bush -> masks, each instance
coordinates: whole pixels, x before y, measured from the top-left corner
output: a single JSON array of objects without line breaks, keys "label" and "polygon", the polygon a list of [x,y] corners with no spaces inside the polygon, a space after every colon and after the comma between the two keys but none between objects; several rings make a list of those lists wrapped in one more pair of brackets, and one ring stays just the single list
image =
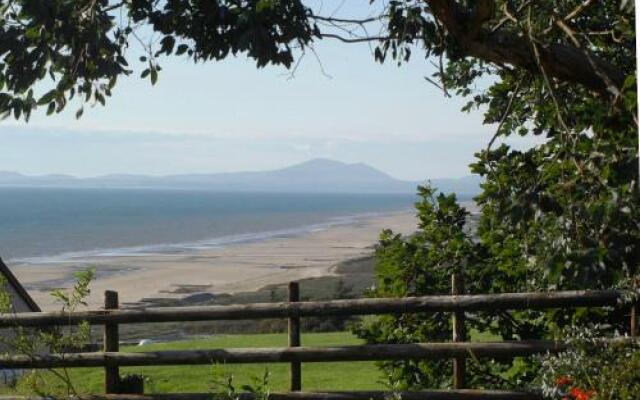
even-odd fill
[{"label": "bush", "polygon": [[570,350],[554,355],[548,355],[541,357],[541,365],[538,382],[546,399],[584,400],[629,400],[638,398],[640,391],[640,346],[638,342],[622,338],[609,342],[604,342],[596,339],[596,329],[577,332],[569,338]]}]

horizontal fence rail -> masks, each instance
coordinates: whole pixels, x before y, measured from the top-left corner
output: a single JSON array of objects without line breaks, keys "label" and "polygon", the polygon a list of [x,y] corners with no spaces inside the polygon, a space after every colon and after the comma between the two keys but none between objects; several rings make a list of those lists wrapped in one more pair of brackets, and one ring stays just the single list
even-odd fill
[{"label": "horizontal fence rail", "polygon": [[[437,390],[406,392],[362,391],[336,392],[304,392],[270,393],[269,400],[389,400],[394,395],[398,395],[404,400],[542,400],[542,396],[535,393],[520,392],[515,391],[462,389],[460,390]],[[228,399],[223,395],[219,395],[208,393],[163,393],[161,394],[118,394],[96,395],[81,395],[73,398],[75,400],[201,400]],[[0,400],[51,400],[47,398],[34,396],[27,397],[17,396],[0,396]],[[238,393],[238,400],[256,400],[260,397],[253,393]]]},{"label": "horizontal fence rail", "polygon": [[458,357],[488,357],[502,359],[545,353],[554,353],[563,351],[567,348],[566,344],[553,341],[535,340],[533,341],[425,343],[363,345],[328,347],[245,348],[173,351],[139,352],[113,352],[54,354],[38,356],[0,356],[0,368],[49,368],[74,367],[131,366],[190,365],[208,365],[216,363],[232,364],[255,363],[304,362],[370,361],[389,360],[438,359]]},{"label": "horizontal fence rail", "polygon": [[609,290],[601,291],[574,291],[463,295],[444,295],[387,299],[359,299],[286,303],[258,303],[242,305],[216,306],[162,307],[125,310],[112,310],[80,311],[72,313],[60,312],[45,312],[10,314],[0,314],[0,327],[23,326],[47,326],[77,324],[85,321],[91,324],[112,324],[228,320],[260,319],[323,316],[339,316],[412,313],[421,312],[466,312],[494,310],[536,309],[615,306],[624,295],[623,291]]}]

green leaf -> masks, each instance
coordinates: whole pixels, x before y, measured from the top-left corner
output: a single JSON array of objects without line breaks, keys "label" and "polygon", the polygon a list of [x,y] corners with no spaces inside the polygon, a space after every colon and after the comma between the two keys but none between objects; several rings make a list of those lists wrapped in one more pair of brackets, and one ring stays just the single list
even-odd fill
[{"label": "green leaf", "polygon": [[168,55],[172,53],[174,45],[175,45],[175,38],[172,36],[166,36],[162,39],[161,44],[161,52],[163,52],[167,54]]},{"label": "green leaf", "polygon": [[95,92],[94,97],[95,95],[95,98],[100,104],[104,106],[105,104],[105,99],[103,95],[99,92]]},{"label": "green leaf", "polygon": [[37,103],[39,105],[44,105],[49,103],[50,102],[57,96],[58,92],[56,89],[53,89],[48,92],[39,99]]},{"label": "green leaf", "polygon": [[40,37],[40,27],[36,25],[36,26],[29,28],[26,30],[25,35],[28,39],[32,40],[36,40],[37,39]]},{"label": "green leaf", "polygon": [[13,108],[14,119],[19,119],[22,113],[22,109],[20,104],[16,103],[14,103]]},{"label": "green leaf", "polygon": [[182,44],[178,46],[175,54],[177,55],[181,55],[185,53],[189,48],[188,45],[184,44]]},{"label": "green leaf", "polygon": [[271,0],[259,0],[256,4],[256,12],[260,13],[261,12],[272,9],[275,3]]}]

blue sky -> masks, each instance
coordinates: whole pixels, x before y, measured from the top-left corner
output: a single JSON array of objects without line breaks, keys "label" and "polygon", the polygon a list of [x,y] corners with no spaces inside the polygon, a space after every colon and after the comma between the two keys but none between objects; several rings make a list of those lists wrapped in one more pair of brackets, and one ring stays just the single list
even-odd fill
[{"label": "blue sky", "polygon": [[[327,42],[316,44],[316,50],[321,64],[311,52],[305,56],[293,77],[286,69],[273,67],[257,70],[252,61],[240,57],[221,62],[195,65],[186,59],[165,59],[161,64],[163,68],[156,87],[138,77],[143,64],[134,62],[135,73],[131,77],[120,80],[106,106],[87,107],[81,120],[75,120],[75,104],[62,114],[50,117],[37,113],[27,125],[7,119],[0,124],[0,143],[4,153],[0,159],[0,170],[10,170],[30,174],[63,173],[86,176],[114,173],[162,174],[273,169],[317,157],[324,157],[349,162],[365,162],[403,180],[465,176],[474,153],[486,144],[496,128],[482,125],[482,112],[462,113],[463,99],[446,99],[439,90],[423,79],[434,70],[418,53],[411,62],[401,67],[375,64],[369,46]],[[364,11],[357,7],[348,13]]]}]

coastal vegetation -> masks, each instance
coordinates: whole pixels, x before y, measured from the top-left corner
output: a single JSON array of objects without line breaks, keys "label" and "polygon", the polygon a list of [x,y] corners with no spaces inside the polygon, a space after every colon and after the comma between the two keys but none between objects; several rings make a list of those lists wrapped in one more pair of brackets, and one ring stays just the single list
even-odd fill
[{"label": "coastal vegetation", "polygon": [[578,400],[598,399],[602,400],[629,399],[636,398],[640,390],[640,382],[638,370],[640,366],[640,348],[637,343],[626,345],[619,343],[598,343],[597,335],[602,334],[597,329],[587,330],[574,328],[568,330],[567,335],[572,344],[569,350],[558,355],[546,355],[540,358],[540,372],[537,378],[537,383],[548,398],[556,399],[571,398]]},{"label": "coastal vegetation", "polygon": [[[419,229],[414,235],[407,237],[388,231],[383,232],[376,250],[376,283],[368,295],[382,298],[447,294],[451,292],[451,273],[458,273],[465,278],[465,293],[474,294],[516,292],[574,288],[572,281],[564,282],[558,277],[555,286],[536,286],[525,278],[536,279],[533,269],[519,269],[511,263],[505,267],[495,260],[481,238],[474,237],[473,232],[466,228],[469,213],[457,204],[455,195],[436,194],[434,189],[424,187],[419,189],[421,198],[417,204]],[[615,310],[569,309],[478,312],[467,314],[466,325],[477,332],[485,332],[494,338],[505,340],[564,339],[568,329],[585,336],[586,332],[598,332],[601,337],[614,337],[628,331],[627,307],[619,307]],[[367,319],[355,326],[354,332],[369,343],[394,343],[443,342],[449,340],[453,328],[450,314],[445,312],[434,312],[415,315],[390,315]],[[501,360],[489,363],[468,362],[467,375],[473,387],[508,388],[534,384],[542,373],[549,382],[548,365],[572,358],[573,350],[558,357],[550,356],[542,364],[539,358],[527,359]],[[451,387],[451,375],[445,372],[451,370],[451,361],[447,360],[388,361],[382,364],[384,370],[404,388],[439,387]],[[640,356],[638,346],[600,346],[593,340],[588,350],[583,346],[583,358],[587,354],[595,360],[595,353],[602,356],[601,362],[594,361],[591,372],[622,354],[631,357],[625,364]],[[578,376],[578,365],[587,366],[577,360],[571,365],[565,365],[562,375]],[[631,372],[618,384],[630,385],[639,379],[638,372]],[[576,288],[607,288],[601,281],[595,281],[588,285],[581,285]],[[629,285],[629,303],[637,296]],[[621,280],[618,287],[624,287],[625,281]],[[611,274],[619,273],[614,269]]]},{"label": "coastal vegetation", "polygon": [[[409,239],[386,230],[377,249],[377,282],[371,296],[394,297],[449,293],[451,272],[463,275],[467,293],[489,293],[578,289],[634,288],[640,269],[640,200],[638,186],[638,140],[634,8],[626,2],[502,2],[484,1],[468,2],[471,11],[465,13],[463,2],[425,1],[434,20],[429,18],[420,4],[394,3],[391,14],[398,30],[408,26],[423,34],[428,54],[446,54],[447,62],[435,77],[440,78],[442,91],[470,97],[465,110],[477,108],[485,109],[485,122],[497,124],[494,137],[477,154],[471,170],[484,178],[481,194],[475,198],[481,210],[478,227],[470,231],[465,227],[467,211],[458,204],[455,195],[438,194],[436,187],[421,187],[417,207],[420,230]],[[563,337],[563,331],[571,326],[606,327],[599,331],[609,336],[624,332],[624,312],[596,312],[579,309],[569,310],[479,313],[468,320],[472,326],[493,332],[505,340]],[[370,343],[390,342],[441,341],[452,326],[449,318],[440,312],[417,317],[382,317],[361,326],[357,332]],[[541,366],[533,361],[502,362],[469,370],[473,387],[512,387],[534,381]],[[447,364],[441,361],[411,362],[389,362],[385,368],[407,387],[448,387],[452,381],[441,373]],[[562,63],[573,58],[567,53],[553,55],[561,46],[584,58],[601,83],[583,81],[579,61],[563,72]],[[406,41],[398,38],[384,42],[377,58],[408,56],[401,44],[412,43],[411,33]],[[524,151],[498,142],[512,136],[535,137],[538,142]],[[518,63],[504,52],[513,45],[528,62]],[[482,76],[495,79],[486,88],[478,89]],[[582,387],[596,396],[606,396],[594,387]],[[619,384],[630,385],[637,376]],[[595,30],[608,33],[594,36]]]}]

